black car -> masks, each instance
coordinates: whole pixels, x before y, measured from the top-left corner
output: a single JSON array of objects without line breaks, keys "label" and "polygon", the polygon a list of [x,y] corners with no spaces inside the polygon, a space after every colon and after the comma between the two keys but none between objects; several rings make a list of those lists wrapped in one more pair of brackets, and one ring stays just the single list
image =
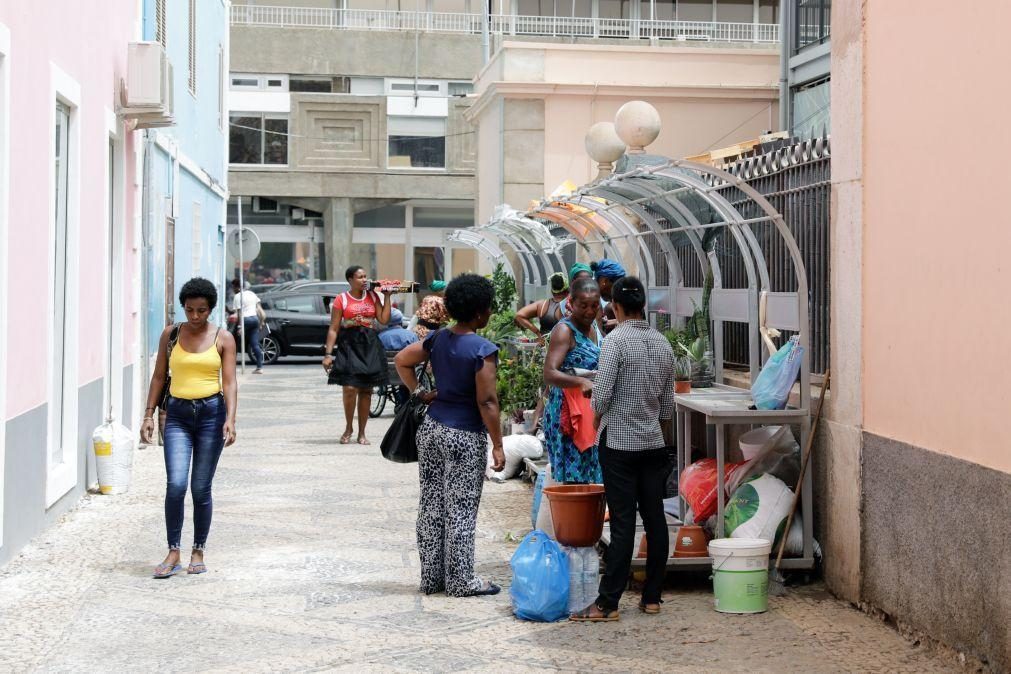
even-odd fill
[{"label": "black car", "polygon": [[275,363],[280,357],[297,355],[322,357],[330,320],[330,307],[334,297],[351,289],[346,282],[306,282],[295,284],[283,290],[267,294],[261,298],[261,304],[266,314],[268,330],[261,334],[261,347],[264,351],[264,363]]}]

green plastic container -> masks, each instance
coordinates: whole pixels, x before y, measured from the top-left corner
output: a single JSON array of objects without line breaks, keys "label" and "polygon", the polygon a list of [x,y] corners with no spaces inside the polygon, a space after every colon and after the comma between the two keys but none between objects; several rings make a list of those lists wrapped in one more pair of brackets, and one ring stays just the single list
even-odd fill
[{"label": "green plastic container", "polygon": [[708,546],[709,554],[713,559],[713,581],[716,611],[726,613],[745,614],[766,612],[768,605],[768,568],[772,542],[761,539],[725,538],[711,540]]}]

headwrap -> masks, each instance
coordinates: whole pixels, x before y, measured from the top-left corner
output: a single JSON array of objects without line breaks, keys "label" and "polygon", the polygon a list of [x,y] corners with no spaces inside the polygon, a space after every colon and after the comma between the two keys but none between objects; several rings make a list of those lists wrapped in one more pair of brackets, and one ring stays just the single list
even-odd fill
[{"label": "headwrap", "polygon": [[605,278],[615,280],[625,277],[628,274],[622,265],[610,259],[604,258],[598,262],[592,263],[591,267],[594,273],[595,279]]},{"label": "headwrap", "polygon": [[550,275],[549,280],[549,287],[552,293],[559,293],[566,292],[569,287],[569,283],[564,273],[560,272],[555,272]]},{"label": "headwrap", "polygon": [[429,287],[431,291],[436,292],[440,292],[446,289],[447,283],[443,280],[435,280],[431,282]]},{"label": "headwrap", "polygon": [[390,318],[384,329],[402,328],[403,326],[404,315],[398,308],[391,308]]},{"label": "headwrap", "polygon": [[570,282],[573,280],[576,275],[582,272],[586,272],[592,275],[593,271],[590,266],[584,263],[576,262],[570,269],[568,275]]}]

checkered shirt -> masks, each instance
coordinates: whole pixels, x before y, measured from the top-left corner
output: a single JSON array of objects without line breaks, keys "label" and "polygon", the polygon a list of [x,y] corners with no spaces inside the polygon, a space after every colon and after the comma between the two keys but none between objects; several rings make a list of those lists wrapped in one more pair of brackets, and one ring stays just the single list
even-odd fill
[{"label": "checkered shirt", "polygon": [[602,417],[600,431],[607,429],[606,445],[611,449],[631,451],[649,450],[664,447],[665,443],[660,422],[670,420],[674,413],[674,355],[668,340],[644,320],[626,320],[605,338],[593,387],[592,404],[595,413]]}]

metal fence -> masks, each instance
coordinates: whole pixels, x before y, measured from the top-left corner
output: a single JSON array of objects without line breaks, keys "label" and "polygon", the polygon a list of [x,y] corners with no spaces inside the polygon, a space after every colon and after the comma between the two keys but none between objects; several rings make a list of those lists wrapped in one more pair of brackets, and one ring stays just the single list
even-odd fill
[{"label": "metal fence", "polygon": [[[489,16],[489,29],[493,34],[598,38],[624,38],[693,41],[775,43],[779,41],[779,24],[710,22],[585,17],[498,15]],[[481,30],[481,14],[349,9],[341,9],[231,5],[231,25],[394,31],[416,31],[479,34]]]},{"label": "metal fence", "polygon": [[[811,367],[812,373],[823,374],[830,364],[830,225],[831,163],[830,139],[826,137],[792,143],[771,151],[740,159],[723,167],[765,196],[783,216],[800,249],[807,275],[809,288]],[[768,263],[772,292],[796,291],[796,284],[790,257],[781,238],[767,227],[753,227]],[[724,336],[725,362],[744,365],[748,363],[748,332],[745,324],[727,324]],[[747,282],[743,265],[734,245],[717,246],[725,287],[746,287]],[[745,218],[758,216],[754,203],[731,190],[724,193]]]}]

